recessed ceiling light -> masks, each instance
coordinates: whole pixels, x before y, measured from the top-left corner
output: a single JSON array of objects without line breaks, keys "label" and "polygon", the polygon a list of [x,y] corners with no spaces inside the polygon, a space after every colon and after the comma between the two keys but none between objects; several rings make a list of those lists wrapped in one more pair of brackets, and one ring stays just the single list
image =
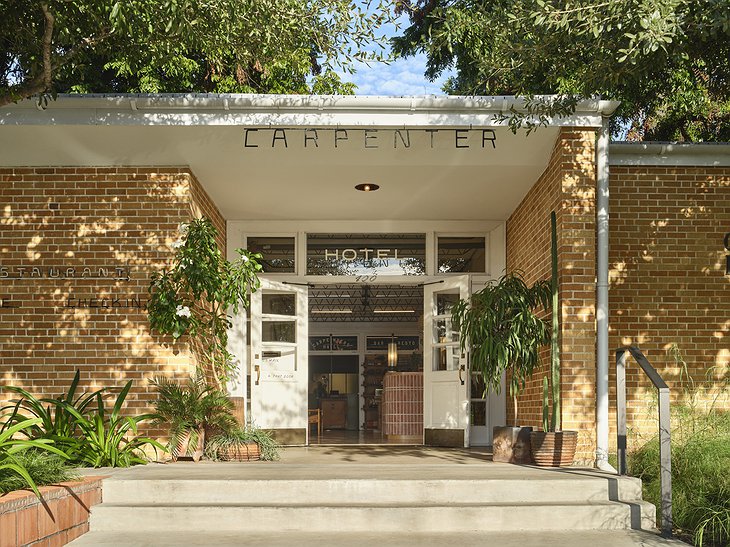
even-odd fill
[{"label": "recessed ceiling light", "polygon": [[415,312],[415,310],[411,309],[375,309],[373,313],[390,314],[416,313]]},{"label": "recessed ceiling light", "polygon": [[379,185],[372,183],[362,183],[364,184],[359,184],[355,186],[355,190],[366,192],[375,191],[379,189]]}]

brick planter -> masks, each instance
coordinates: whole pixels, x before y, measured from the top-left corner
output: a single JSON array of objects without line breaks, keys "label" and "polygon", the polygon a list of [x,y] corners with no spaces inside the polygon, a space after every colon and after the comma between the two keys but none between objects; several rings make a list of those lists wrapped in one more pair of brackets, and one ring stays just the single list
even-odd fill
[{"label": "brick planter", "polygon": [[53,547],[65,545],[89,530],[88,518],[91,506],[100,503],[102,498],[101,477],[87,477],[80,481],[61,483],[56,486],[39,487],[43,499],[43,503],[30,491],[16,491],[0,496],[0,547],[10,547],[33,546]]}]

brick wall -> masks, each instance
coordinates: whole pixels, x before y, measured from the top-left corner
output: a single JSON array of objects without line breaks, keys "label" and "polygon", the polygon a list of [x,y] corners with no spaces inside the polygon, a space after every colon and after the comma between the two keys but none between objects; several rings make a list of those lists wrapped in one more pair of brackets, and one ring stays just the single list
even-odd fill
[{"label": "brick wall", "polygon": [[[509,218],[507,224],[507,271],[522,270],[528,284],[550,277],[550,210],[556,210],[558,239],[559,294],[561,304],[562,392],[562,412],[563,428],[580,431],[576,461],[593,462],[595,453],[595,145],[594,131],[565,128],[561,130],[545,171]],[[545,348],[541,355],[541,365],[518,400],[519,425],[542,427],[542,378],[548,373],[549,349]],[[512,405],[508,400],[508,421],[512,423]]]},{"label": "brick wall", "polygon": [[[717,407],[730,410],[730,390],[718,393],[719,378],[730,373],[730,277],[724,275],[725,259],[722,236],[730,230],[730,168],[700,167],[612,166],[610,178],[610,349],[629,344],[638,345],[669,384],[674,402],[681,398],[680,368],[669,353],[672,343],[678,346],[700,391],[699,401],[701,405],[709,404],[718,394]],[[656,433],[656,409],[651,407],[652,390],[637,366],[632,362],[627,372],[628,416],[635,442]],[[610,369],[612,394],[615,383],[613,362]],[[615,430],[610,440],[615,446]],[[612,413],[611,426],[616,423]],[[612,411],[616,400],[612,397]]]},{"label": "brick wall", "polygon": [[[225,221],[190,171],[184,168],[66,168],[0,169],[0,268],[0,300],[0,382],[4,385],[16,385],[42,396],[57,396],[65,392],[77,368],[81,371],[81,390],[120,386],[130,379],[135,381],[127,402],[131,413],[148,412],[155,397],[146,380],[160,373],[180,377],[191,373],[190,356],[185,346],[150,334],[144,306],[151,272],[168,265],[173,253],[170,244],[178,238],[178,224],[202,213],[211,217],[221,233],[220,244],[225,249]],[[116,267],[126,268],[117,276]],[[11,279],[22,273],[22,279]]]}]

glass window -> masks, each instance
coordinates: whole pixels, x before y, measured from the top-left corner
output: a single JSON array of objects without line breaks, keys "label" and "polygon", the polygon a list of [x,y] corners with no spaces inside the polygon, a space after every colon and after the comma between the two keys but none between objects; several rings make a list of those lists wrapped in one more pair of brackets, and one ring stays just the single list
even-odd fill
[{"label": "glass window", "polygon": [[460,295],[456,293],[436,293],[436,314],[439,316],[450,315],[453,307],[460,299]]},{"label": "glass window", "polygon": [[486,242],[485,237],[438,237],[438,273],[458,273],[475,272],[482,273],[486,271]]},{"label": "glass window", "polygon": [[283,315],[292,316],[296,315],[296,295],[291,293],[264,293],[262,296],[262,313],[267,314]]},{"label": "glass window", "polygon": [[486,401],[471,401],[470,403],[471,425],[474,426],[486,426]]},{"label": "glass window", "polygon": [[261,264],[265,273],[295,273],[295,237],[261,237],[253,236],[247,238],[247,249],[251,252],[262,254]]},{"label": "glass window", "polygon": [[425,275],[425,234],[307,234],[307,275],[318,275],[365,276],[390,275]]},{"label": "glass window", "polygon": [[285,342],[292,343],[296,342],[296,323],[293,321],[262,321],[262,342]]}]

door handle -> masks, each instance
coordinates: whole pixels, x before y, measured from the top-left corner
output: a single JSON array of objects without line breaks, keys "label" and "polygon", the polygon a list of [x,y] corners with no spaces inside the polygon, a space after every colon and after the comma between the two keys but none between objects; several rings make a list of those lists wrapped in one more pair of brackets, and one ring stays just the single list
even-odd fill
[{"label": "door handle", "polygon": [[254,370],[255,368],[256,376],[255,385],[259,385],[260,383],[260,365],[255,365]]},{"label": "door handle", "polygon": [[466,383],[465,382],[461,373],[465,371],[465,364],[464,366],[463,364],[459,366],[458,372],[459,378],[461,385],[463,385]]}]

